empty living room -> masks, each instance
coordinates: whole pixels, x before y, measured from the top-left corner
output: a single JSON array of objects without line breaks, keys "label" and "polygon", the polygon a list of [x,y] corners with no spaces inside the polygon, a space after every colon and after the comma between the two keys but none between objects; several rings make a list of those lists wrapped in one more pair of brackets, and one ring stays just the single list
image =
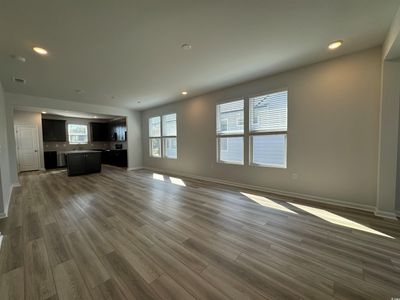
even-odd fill
[{"label": "empty living room", "polygon": [[98,1],[0,0],[0,299],[94,300],[127,299],[211,299],[400,299],[400,0],[164,0]]}]

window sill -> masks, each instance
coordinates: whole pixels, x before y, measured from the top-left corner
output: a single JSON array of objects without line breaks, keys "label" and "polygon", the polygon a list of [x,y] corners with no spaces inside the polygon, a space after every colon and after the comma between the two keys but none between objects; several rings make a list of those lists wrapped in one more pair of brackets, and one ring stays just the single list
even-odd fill
[{"label": "window sill", "polygon": [[250,163],[250,166],[255,167],[269,168],[282,169],[287,169],[287,165],[281,166],[283,165],[272,165],[262,164]]},{"label": "window sill", "polygon": [[239,162],[225,161],[217,161],[217,163],[222,164],[226,164],[239,166],[243,166],[244,164],[243,162]]}]

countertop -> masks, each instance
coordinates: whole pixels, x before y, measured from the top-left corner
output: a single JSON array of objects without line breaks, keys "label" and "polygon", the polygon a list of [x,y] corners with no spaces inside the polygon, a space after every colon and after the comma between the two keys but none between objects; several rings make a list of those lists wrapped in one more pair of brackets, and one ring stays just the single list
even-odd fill
[{"label": "countertop", "polygon": [[101,151],[95,150],[73,150],[71,151],[62,151],[58,153],[68,154],[81,153],[101,153]]}]

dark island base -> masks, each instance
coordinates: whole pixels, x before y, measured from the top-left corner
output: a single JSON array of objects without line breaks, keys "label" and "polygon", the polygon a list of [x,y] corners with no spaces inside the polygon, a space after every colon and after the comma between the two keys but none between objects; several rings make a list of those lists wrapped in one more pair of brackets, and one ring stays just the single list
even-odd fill
[{"label": "dark island base", "polygon": [[92,173],[96,173],[101,172],[101,151],[74,151],[65,154],[68,174],[68,176],[73,176]]}]

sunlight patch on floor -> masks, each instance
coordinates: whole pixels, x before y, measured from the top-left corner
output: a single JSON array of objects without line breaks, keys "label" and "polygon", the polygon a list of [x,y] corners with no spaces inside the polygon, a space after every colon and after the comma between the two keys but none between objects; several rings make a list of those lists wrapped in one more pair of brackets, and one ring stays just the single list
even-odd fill
[{"label": "sunlight patch on floor", "polygon": [[307,212],[324,220],[331,223],[342,226],[374,234],[394,239],[394,237],[388,235],[378,231],[370,228],[366,226],[343,217],[323,209],[316,208],[308,206],[298,204],[294,203],[289,203],[292,205]]},{"label": "sunlight patch on floor", "polygon": [[267,207],[285,212],[291,213],[293,214],[297,214],[297,213],[280,204],[265,197],[253,194],[243,192],[239,192],[243,195],[255,202],[265,207]]},{"label": "sunlight patch on floor", "polygon": [[164,181],[164,176],[161,174],[153,173],[153,179],[160,180],[160,181]]},{"label": "sunlight patch on floor", "polygon": [[171,182],[172,183],[176,185],[185,186],[186,186],[186,185],[182,179],[173,177],[169,177],[169,178]]}]

